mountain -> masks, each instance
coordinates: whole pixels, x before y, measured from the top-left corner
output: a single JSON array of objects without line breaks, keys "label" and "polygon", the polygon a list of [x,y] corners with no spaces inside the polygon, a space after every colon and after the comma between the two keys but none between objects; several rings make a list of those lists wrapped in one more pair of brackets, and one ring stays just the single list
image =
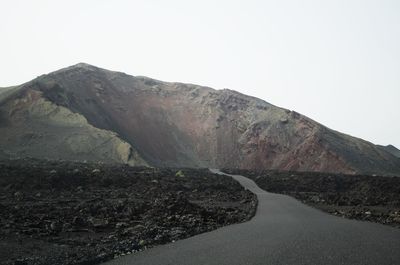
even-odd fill
[{"label": "mountain", "polygon": [[330,129],[296,112],[277,107],[262,100],[227,89],[220,90],[189,84],[164,82],[145,77],[132,76],[119,72],[110,71],[81,63],[37,78],[18,87],[0,90],[0,158],[32,157],[126,163],[134,165],[266,169],[381,174],[400,174],[400,159],[384,149],[371,143]]},{"label": "mountain", "polygon": [[388,146],[378,146],[380,147],[386,151],[390,153],[399,158],[400,158],[400,150],[395,147],[396,146],[390,145],[386,145]]}]

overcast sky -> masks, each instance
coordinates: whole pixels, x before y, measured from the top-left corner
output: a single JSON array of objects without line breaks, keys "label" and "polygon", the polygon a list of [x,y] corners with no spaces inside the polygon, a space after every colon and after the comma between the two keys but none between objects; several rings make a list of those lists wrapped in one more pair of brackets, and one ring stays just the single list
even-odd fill
[{"label": "overcast sky", "polygon": [[0,87],[23,83],[40,75],[80,62],[85,62],[104,68],[121,71],[134,75],[143,75],[167,81],[179,81],[209,86],[217,89],[228,88],[263,99],[273,104],[300,112],[332,128],[379,144],[400,146],[400,0],[333,0],[285,0],[267,1],[245,0],[241,1],[225,0],[145,0],[141,1],[115,0],[24,0],[0,0]]}]

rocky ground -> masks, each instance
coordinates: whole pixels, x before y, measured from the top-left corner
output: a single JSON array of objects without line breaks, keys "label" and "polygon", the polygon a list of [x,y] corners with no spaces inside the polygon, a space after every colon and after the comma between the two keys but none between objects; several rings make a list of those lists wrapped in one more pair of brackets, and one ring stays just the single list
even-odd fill
[{"label": "rocky ground", "polygon": [[215,229],[222,226],[249,220],[255,213],[257,201],[253,194],[245,190],[231,178],[212,174],[207,169],[160,169],[97,164],[27,160],[0,162],[0,264],[94,264],[156,245],[170,242]]},{"label": "rocky ground", "polygon": [[289,195],[309,205],[334,215],[358,220],[375,222],[400,228],[400,177],[388,177],[357,175],[347,175],[323,173],[268,171],[224,170],[233,174],[238,174],[246,176],[252,179],[262,188],[270,192],[285,194]]}]

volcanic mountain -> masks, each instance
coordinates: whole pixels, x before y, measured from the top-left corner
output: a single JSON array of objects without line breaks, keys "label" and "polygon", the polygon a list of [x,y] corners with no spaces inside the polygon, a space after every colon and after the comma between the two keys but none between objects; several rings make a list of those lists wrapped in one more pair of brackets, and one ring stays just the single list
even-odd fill
[{"label": "volcanic mountain", "polygon": [[108,163],[127,163],[133,165],[229,168],[338,172],[400,175],[400,159],[384,148],[363,140],[330,129],[297,112],[277,107],[262,100],[227,89],[221,90],[190,84],[164,82],[145,77],[132,76],[119,72],[110,71],[81,63],[37,78],[20,86],[0,89],[0,158],[12,159],[26,157],[72,160],[102,161]]},{"label": "volcanic mountain", "polygon": [[386,145],[388,146],[379,146],[382,148],[386,151],[390,153],[399,158],[400,158],[400,150],[395,147],[396,146],[390,145]]}]

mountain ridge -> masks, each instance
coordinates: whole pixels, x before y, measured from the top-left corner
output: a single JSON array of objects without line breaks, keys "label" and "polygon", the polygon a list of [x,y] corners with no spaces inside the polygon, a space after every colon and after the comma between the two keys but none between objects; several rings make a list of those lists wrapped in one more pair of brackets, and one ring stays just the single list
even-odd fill
[{"label": "mountain ridge", "polygon": [[[88,144],[87,148],[95,142],[99,145],[107,139],[116,138],[129,145],[130,154],[126,155],[123,161],[115,154],[116,146],[103,147],[104,158],[94,158],[104,162],[116,161],[127,163],[129,156],[136,158],[129,163],[143,165],[162,166],[254,168],[308,171],[321,171],[346,173],[393,174],[400,175],[400,160],[387,150],[361,139],[335,131],[297,112],[278,107],[263,100],[228,89],[218,90],[198,85],[173,82],[166,82],[146,77],[128,75],[124,73],[111,71],[84,63],[80,63],[39,77],[22,85],[2,100],[0,95],[0,131],[7,127],[6,120],[15,126],[22,117],[11,113],[18,113],[18,100],[27,101],[19,109],[28,116],[24,118],[26,122],[37,119],[32,113],[33,99],[63,108],[86,119],[87,124],[80,124],[81,128],[91,127],[110,133],[102,138]],[[14,149],[27,141],[22,141],[25,136],[8,134],[9,142],[13,142],[17,147],[13,147],[4,140],[0,142],[1,149],[17,156],[36,155],[33,151],[26,150],[22,152]],[[70,123],[67,127],[80,137],[90,139],[89,130],[78,133]],[[90,160],[91,152],[83,147],[79,154]],[[76,153],[66,146],[71,157]],[[45,126],[37,131],[46,131]],[[50,116],[45,116],[48,122]],[[58,139],[53,135],[51,139]]]},{"label": "mountain ridge", "polygon": [[377,145],[386,151],[392,154],[400,159],[400,150],[394,146],[392,145],[383,146],[381,145]]}]

